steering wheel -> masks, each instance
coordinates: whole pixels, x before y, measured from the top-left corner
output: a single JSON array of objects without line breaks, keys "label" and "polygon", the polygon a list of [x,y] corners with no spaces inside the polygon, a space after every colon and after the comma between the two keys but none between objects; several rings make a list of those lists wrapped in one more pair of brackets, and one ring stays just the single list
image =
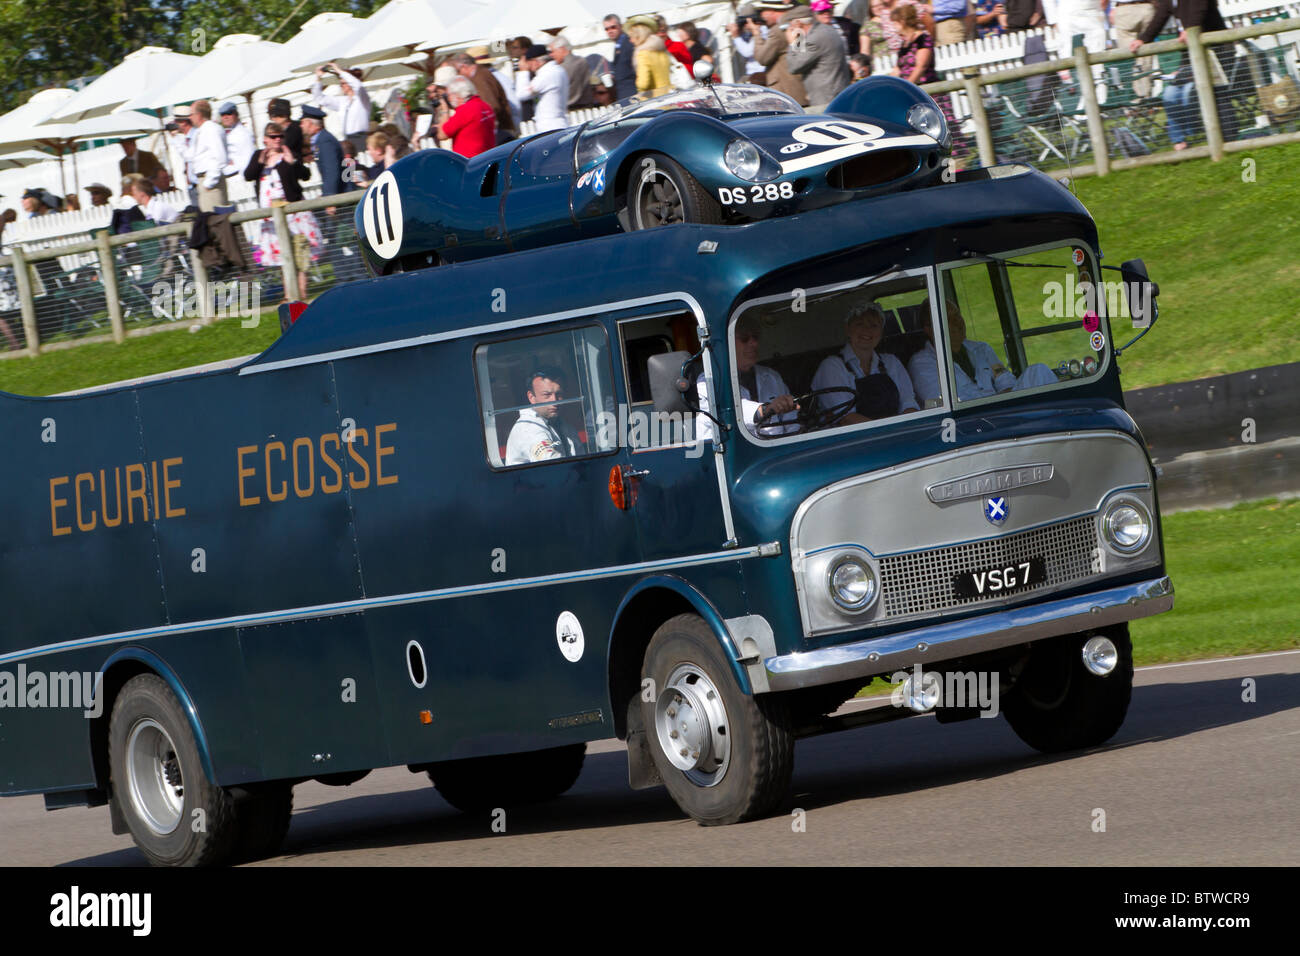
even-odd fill
[{"label": "steering wheel", "polygon": [[[846,414],[856,409],[857,397],[856,389],[842,386],[838,386],[812,390],[794,400],[797,404],[796,421],[801,431],[813,431],[828,428]],[[823,407],[811,400],[832,393],[847,393],[849,397],[843,398],[834,404]],[[755,418],[756,428],[769,423],[774,416],[770,415]]]}]

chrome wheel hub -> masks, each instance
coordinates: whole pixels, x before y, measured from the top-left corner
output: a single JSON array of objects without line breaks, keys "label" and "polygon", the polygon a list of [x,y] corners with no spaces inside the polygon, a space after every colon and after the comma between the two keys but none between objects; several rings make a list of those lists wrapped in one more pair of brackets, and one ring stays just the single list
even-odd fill
[{"label": "chrome wheel hub", "polygon": [[174,744],[165,729],[152,718],[142,718],[132,727],[126,743],[125,753],[126,786],[132,805],[150,830],[162,837],[173,832],[181,822],[184,803],[184,779]]},{"label": "chrome wheel hub", "polygon": [[680,664],[670,675],[656,703],[655,730],[660,747],[671,763],[697,785],[707,787],[717,784],[725,775],[730,759],[730,735],[726,711],[720,694],[708,675],[695,664]]}]

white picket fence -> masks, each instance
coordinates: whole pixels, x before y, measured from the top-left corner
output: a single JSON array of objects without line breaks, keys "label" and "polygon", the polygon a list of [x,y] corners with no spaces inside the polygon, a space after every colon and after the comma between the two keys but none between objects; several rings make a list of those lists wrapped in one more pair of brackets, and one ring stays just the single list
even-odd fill
[{"label": "white picket fence", "polygon": [[[1057,29],[1053,24],[1040,28],[975,39],[936,47],[935,69],[943,79],[955,78],[964,70],[972,66],[978,67],[980,73],[987,73],[1022,64],[1025,42],[1028,37],[1042,36],[1050,56],[1060,47]],[[1280,3],[1276,0],[1221,0],[1219,8],[1229,27],[1241,26],[1259,17],[1281,15],[1300,19],[1300,2]],[[873,56],[873,69],[876,74],[891,73],[897,66],[896,55],[890,54]],[[1286,43],[1289,34],[1278,36],[1278,42]]]}]

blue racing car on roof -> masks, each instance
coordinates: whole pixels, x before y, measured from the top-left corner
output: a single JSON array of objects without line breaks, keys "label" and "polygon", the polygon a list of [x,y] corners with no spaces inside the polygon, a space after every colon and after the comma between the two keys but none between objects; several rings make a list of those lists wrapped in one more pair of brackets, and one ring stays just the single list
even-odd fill
[{"label": "blue racing car on roof", "polygon": [[380,275],[580,239],[683,222],[740,224],[937,182],[952,142],[943,114],[927,94],[909,82],[883,75],[854,83],[832,101],[826,114],[807,114],[791,97],[772,89],[750,85],[708,85],[647,100],[632,100],[587,124],[504,144],[469,159],[445,150],[425,150],[402,159],[371,185],[354,213],[368,265]]}]

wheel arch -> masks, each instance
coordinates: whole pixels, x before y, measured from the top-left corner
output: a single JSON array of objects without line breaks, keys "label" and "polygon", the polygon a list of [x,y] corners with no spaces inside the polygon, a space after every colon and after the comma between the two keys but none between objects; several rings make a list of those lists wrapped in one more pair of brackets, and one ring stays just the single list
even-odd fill
[{"label": "wheel arch", "polygon": [[625,595],[616,611],[608,642],[607,663],[608,693],[617,737],[624,739],[628,733],[627,702],[639,693],[641,665],[647,647],[656,630],[668,619],[684,613],[692,613],[701,617],[710,628],[727,658],[733,675],[741,692],[749,696],[753,691],[744,667],[738,662],[739,654],[723,618],[716,608],[687,581],[674,575],[657,575],[639,580]]},{"label": "wheel arch", "polygon": [[102,702],[100,715],[89,721],[89,746],[97,785],[107,791],[109,780],[109,729],[112,711],[117,698],[128,681],[141,674],[153,674],[164,680],[175,695],[185,713],[195,740],[203,771],[209,780],[215,783],[217,779],[203,727],[194,702],[179,677],[167,662],[153,651],[142,647],[130,646],[117,651],[107,659],[101,667],[102,677],[98,695]]},{"label": "wheel arch", "polygon": [[[638,130],[624,144],[625,156],[619,161],[614,184],[616,197],[621,202],[625,196],[632,172],[639,161],[648,155],[656,153],[667,156],[679,164],[707,189],[715,188],[715,174],[725,173],[727,186],[740,181],[725,172],[722,159],[726,144],[742,135],[721,121],[709,116],[683,111],[664,116]],[[707,153],[714,153],[712,162],[703,162]]]}]

